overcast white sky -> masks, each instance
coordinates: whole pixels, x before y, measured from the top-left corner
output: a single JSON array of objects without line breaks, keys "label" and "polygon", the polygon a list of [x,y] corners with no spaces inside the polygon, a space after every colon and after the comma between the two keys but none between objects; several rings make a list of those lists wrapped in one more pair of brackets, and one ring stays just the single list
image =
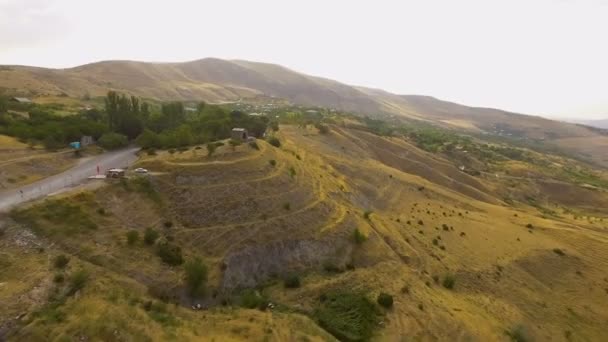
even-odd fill
[{"label": "overcast white sky", "polygon": [[497,107],[512,111],[558,117],[598,118],[608,116],[608,0],[430,0],[408,1],[307,0],[303,1],[273,0],[170,1],[104,0],[0,0],[0,64],[20,64],[51,67],[69,67],[105,59],[125,59],[149,61],[184,61],[208,57],[251,60],[277,63],[301,72],[326,77],[351,84],[375,87],[402,94],[423,94],[470,105]]}]

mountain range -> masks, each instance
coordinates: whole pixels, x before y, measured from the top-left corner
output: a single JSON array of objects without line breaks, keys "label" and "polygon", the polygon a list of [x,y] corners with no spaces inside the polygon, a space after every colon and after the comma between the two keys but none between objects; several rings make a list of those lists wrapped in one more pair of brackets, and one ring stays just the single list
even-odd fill
[{"label": "mountain range", "polygon": [[512,113],[496,109],[471,107],[444,101],[428,96],[394,94],[383,90],[348,85],[333,80],[303,74],[278,65],[240,60],[223,60],[212,57],[188,62],[176,63],[158,63],[131,61],[104,61],[66,69],[53,69],[24,66],[0,66],[0,91],[29,96],[58,96],[81,97],[85,95],[101,96],[111,89],[147,98],[161,100],[205,101],[218,103],[223,102],[244,101],[261,97],[272,97],[284,99],[294,104],[309,106],[319,106],[366,114],[384,114],[428,122],[446,127],[478,133],[488,133],[552,143],[564,149],[590,157],[599,163],[608,163],[608,137],[605,132],[574,124],[546,119],[537,116]]}]

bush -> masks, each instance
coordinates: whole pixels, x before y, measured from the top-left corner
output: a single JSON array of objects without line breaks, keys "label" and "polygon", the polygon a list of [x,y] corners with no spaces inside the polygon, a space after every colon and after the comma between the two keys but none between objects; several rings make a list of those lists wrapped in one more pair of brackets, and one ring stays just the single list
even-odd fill
[{"label": "bush", "polygon": [[139,237],[139,233],[135,230],[131,230],[126,233],[127,240],[127,244],[131,246],[135,244],[138,241]]},{"label": "bush", "polygon": [[207,152],[208,152],[207,156],[210,157],[213,155],[216,150],[218,146],[217,147],[216,143],[208,143],[207,145],[206,143]]},{"label": "bush", "polygon": [[248,143],[249,147],[254,148],[252,149],[258,150],[260,149],[257,143],[258,142],[252,141]]},{"label": "bush", "polygon": [[70,284],[69,288],[68,295],[72,295],[83,288],[88,280],[89,279],[89,275],[87,271],[80,269],[82,270],[77,271],[71,275],[70,280]]},{"label": "bush", "polygon": [[447,289],[453,289],[455,285],[455,280],[454,276],[450,275],[446,275],[442,283],[443,287]]},{"label": "bush", "polygon": [[239,304],[243,307],[251,309],[257,308],[261,310],[265,310],[268,305],[268,300],[263,296],[259,292],[252,289],[247,289],[242,292],[239,299]]},{"label": "bush", "polygon": [[526,226],[526,228],[531,229],[535,228],[534,227],[531,223],[528,223]]},{"label": "bush", "polygon": [[173,227],[173,222],[171,221],[165,221],[163,224],[164,227],[168,229]]},{"label": "bush", "polygon": [[287,202],[283,204],[283,209],[287,211],[289,211],[291,209],[290,204],[291,203]]},{"label": "bush", "polygon": [[376,307],[365,295],[345,291],[326,294],[321,295],[322,302],[314,311],[314,316],[322,327],[332,334],[338,339],[344,341],[357,341],[368,340],[372,337],[373,329],[377,326],[378,312]]},{"label": "bush", "polygon": [[372,212],[373,211],[368,210],[363,213],[363,217],[367,220],[369,220],[371,216]]},{"label": "bush", "polygon": [[453,275],[448,275],[443,278],[443,287],[444,287],[449,290],[453,289],[456,284],[456,280]]},{"label": "bush", "polygon": [[558,248],[554,248],[556,249],[553,249],[553,252],[561,256],[564,256],[565,254],[566,253],[562,250]]},{"label": "bush", "polygon": [[116,133],[105,133],[98,139],[98,144],[105,149],[111,150],[120,148],[124,147],[128,145],[128,138],[124,135]]},{"label": "bush", "polygon": [[233,151],[234,151],[236,147],[241,145],[242,143],[242,142],[237,140],[231,139],[229,141],[229,145],[230,145]]},{"label": "bush", "polygon": [[269,138],[268,139],[268,143],[275,147],[279,148],[281,145],[281,143],[279,139],[273,136]]},{"label": "bush", "polygon": [[63,274],[62,273],[58,273],[54,275],[53,281],[56,283],[63,283],[65,279]]},{"label": "bush", "polygon": [[163,262],[169,265],[174,266],[181,265],[183,262],[182,252],[180,247],[167,242],[159,245],[157,253]]},{"label": "bush", "polygon": [[329,127],[326,125],[319,123],[318,122],[315,126],[318,130],[320,134],[328,134],[330,131]]},{"label": "bush", "polygon": [[269,164],[274,167],[275,165],[276,167],[276,160],[272,159],[273,160],[269,160]]},{"label": "bush", "polygon": [[184,267],[185,271],[185,281],[190,292],[191,296],[196,296],[202,293],[207,280],[208,275],[208,271],[206,265],[202,262],[200,258],[196,258],[187,262]]},{"label": "bush", "polygon": [[377,300],[378,304],[386,308],[391,308],[393,305],[393,296],[389,294],[383,292],[378,295]]},{"label": "bush", "polygon": [[69,262],[69,258],[66,256],[62,254],[57,256],[56,256],[53,263],[55,268],[60,269],[62,269],[66,267]]},{"label": "bush", "polygon": [[522,326],[517,326],[509,330],[505,331],[505,333],[512,341],[517,342],[523,342],[530,341],[530,340],[527,336],[527,334]]},{"label": "bush", "polygon": [[147,228],[144,234],[144,242],[148,245],[152,245],[155,243],[159,236],[159,233],[153,229],[151,228]]},{"label": "bush", "polygon": [[357,227],[353,232],[353,240],[356,244],[360,245],[361,244],[367,240],[367,238]]},{"label": "bush", "polygon": [[294,167],[290,167],[288,171],[289,171],[289,174],[292,178],[295,177],[296,173],[296,171]]},{"label": "bush", "polygon": [[288,275],[284,280],[284,287],[287,288],[298,288],[301,286],[301,282],[299,276],[294,274],[290,275]]}]

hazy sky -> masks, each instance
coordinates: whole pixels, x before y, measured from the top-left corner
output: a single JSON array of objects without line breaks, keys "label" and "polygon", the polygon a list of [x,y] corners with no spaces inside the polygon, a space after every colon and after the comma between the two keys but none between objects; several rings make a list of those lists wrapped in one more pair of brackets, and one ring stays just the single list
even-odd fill
[{"label": "hazy sky", "polygon": [[395,1],[319,0],[292,1],[286,0],[156,1],[100,0],[0,0],[0,64],[21,64],[52,67],[67,67],[107,59],[126,59],[150,61],[184,61],[208,57],[251,60],[277,63],[301,72],[334,79],[351,84],[375,87],[402,94],[423,94],[471,105],[496,107],[519,112],[565,117],[608,117],[608,0],[444,0]]}]

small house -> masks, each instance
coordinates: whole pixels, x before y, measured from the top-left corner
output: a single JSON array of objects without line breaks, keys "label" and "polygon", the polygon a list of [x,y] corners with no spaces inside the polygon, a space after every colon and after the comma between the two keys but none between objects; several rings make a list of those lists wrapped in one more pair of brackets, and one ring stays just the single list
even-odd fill
[{"label": "small house", "polygon": [[107,178],[121,178],[125,177],[125,171],[124,169],[115,168],[107,170],[106,174]]},{"label": "small house", "polygon": [[12,103],[13,102],[16,102],[25,104],[29,104],[33,103],[30,99],[23,97],[15,97],[11,98]]},{"label": "small house", "polygon": [[242,128],[233,128],[231,132],[231,139],[239,141],[247,141],[248,139],[248,134],[246,129]]},{"label": "small house", "polygon": [[94,140],[92,136],[82,136],[80,140],[80,143],[82,147],[85,147],[94,143]]}]

